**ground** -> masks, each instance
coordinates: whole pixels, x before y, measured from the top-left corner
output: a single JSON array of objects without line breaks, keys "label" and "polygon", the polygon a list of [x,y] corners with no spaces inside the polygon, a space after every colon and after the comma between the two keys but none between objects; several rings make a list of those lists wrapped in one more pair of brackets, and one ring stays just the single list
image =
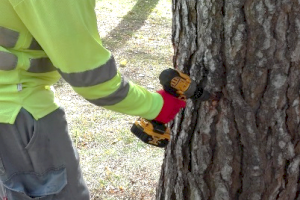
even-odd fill
[{"label": "ground", "polygon": [[[62,80],[55,85],[56,96],[66,112],[71,137],[80,154],[81,164],[86,181],[91,193],[92,200],[137,199],[149,200],[154,198],[163,158],[164,150],[144,144],[130,132],[130,128],[137,118],[109,111],[92,105],[76,94],[68,84]],[[98,27],[104,46],[112,52],[119,66],[119,70],[128,78],[152,91],[159,89],[158,75],[163,69],[172,67],[171,18],[171,0],[102,0],[96,2],[96,13],[98,20]]]}]

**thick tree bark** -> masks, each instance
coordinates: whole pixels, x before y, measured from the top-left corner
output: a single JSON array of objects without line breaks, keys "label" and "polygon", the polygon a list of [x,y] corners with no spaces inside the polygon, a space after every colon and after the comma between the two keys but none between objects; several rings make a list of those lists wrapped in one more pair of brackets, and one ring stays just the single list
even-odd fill
[{"label": "thick tree bark", "polygon": [[187,73],[198,82],[205,80],[205,89],[213,93],[222,92],[223,96],[219,99],[214,99],[204,102],[188,100],[187,107],[182,114],[177,117],[172,125],[172,141],[167,147],[159,184],[157,190],[157,199],[183,200],[194,199],[232,200],[237,199],[262,200],[300,200],[299,166],[300,162],[300,134],[299,130],[300,114],[299,102],[300,78],[300,1],[292,0],[173,0],[173,22],[174,66]]}]

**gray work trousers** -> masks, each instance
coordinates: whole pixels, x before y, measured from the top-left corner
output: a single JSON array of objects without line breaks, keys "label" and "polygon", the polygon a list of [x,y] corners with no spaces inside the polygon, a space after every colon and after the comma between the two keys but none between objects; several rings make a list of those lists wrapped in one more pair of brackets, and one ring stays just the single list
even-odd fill
[{"label": "gray work trousers", "polygon": [[90,200],[89,192],[83,178],[79,163],[79,158],[76,150],[73,146],[68,133],[64,110],[60,108],[40,119],[36,121],[26,110],[22,109],[18,115],[14,125],[0,123],[0,194],[1,200],[6,198],[9,200],[30,200],[34,199],[47,200]]}]

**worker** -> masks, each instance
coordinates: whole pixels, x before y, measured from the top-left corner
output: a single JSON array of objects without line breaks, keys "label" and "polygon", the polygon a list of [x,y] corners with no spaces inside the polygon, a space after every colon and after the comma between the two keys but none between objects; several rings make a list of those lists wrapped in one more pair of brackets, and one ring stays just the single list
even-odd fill
[{"label": "worker", "polygon": [[98,33],[96,16],[94,11],[95,5],[95,0],[0,0],[0,142],[0,197],[4,200],[28,200],[32,199],[51,200],[88,200],[90,195],[81,172],[78,153],[73,146],[67,130],[67,124],[64,111],[56,102],[50,87],[62,77],[73,87],[74,91],[93,104],[118,112],[134,116],[140,116],[150,120],[154,119],[166,123],[173,119],[180,109],[185,106],[185,102],[173,97],[162,90],[157,92],[150,92],[140,86],[128,81],[117,69],[113,54],[103,47]]}]

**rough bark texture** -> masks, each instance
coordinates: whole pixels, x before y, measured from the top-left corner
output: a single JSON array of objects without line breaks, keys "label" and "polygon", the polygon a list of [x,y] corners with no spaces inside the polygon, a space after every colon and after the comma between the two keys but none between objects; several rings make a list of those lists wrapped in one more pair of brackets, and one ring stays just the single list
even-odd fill
[{"label": "rough bark texture", "polygon": [[174,58],[174,66],[186,73],[190,74],[192,78],[198,82],[205,80],[205,89],[213,93],[222,92],[223,96],[220,100],[211,100],[204,102],[188,100],[186,109],[177,117],[172,125],[172,141],[166,149],[159,185],[157,189],[157,199],[184,200],[192,199],[201,200],[211,199],[216,200],[232,200],[237,199],[262,200],[300,200],[299,166],[300,162],[300,134],[299,130],[300,114],[299,102],[300,78],[300,1],[290,0],[173,0],[173,41],[175,53]]}]

